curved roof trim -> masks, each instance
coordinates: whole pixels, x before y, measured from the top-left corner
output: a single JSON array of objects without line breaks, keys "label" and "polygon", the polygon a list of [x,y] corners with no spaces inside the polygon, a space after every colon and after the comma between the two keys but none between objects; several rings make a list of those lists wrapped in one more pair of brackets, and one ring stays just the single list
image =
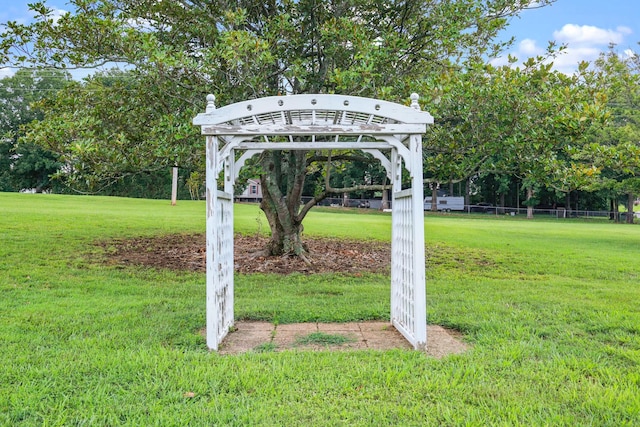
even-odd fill
[{"label": "curved roof trim", "polygon": [[[424,125],[433,123],[433,117],[428,113],[412,107],[381,100],[354,96],[326,94],[302,94],[286,96],[274,96],[244,101],[232,104],[216,109],[213,103],[214,99],[212,95],[207,97],[209,102],[206,112],[197,115],[193,120],[193,124],[203,126],[228,125],[236,126],[249,125],[256,129],[266,117],[267,121],[277,120],[279,125],[309,125],[314,126],[327,124],[329,118],[333,117],[333,124],[344,124],[344,117],[348,118],[350,125],[360,125],[370,123],[401,124],[420,124]],[[412,95],[412,100],[417,101],[417,95]]]}]

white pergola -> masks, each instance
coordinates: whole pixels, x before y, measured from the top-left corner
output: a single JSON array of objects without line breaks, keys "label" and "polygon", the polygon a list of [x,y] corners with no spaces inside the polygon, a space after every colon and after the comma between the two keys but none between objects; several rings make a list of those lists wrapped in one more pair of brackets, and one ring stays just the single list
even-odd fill
[{"label": "white pergola", "polygon": [[[426,125],[434,123],[430,113],[420,111],[417,94],[411,94],[411,107],[369,98],[339,95],[306,94],[300,95],[268,97],[236,103],[217,109],[214,95],[208,95],[206,111],[196,116],[193,121],[206,137],[206,230],[206,314],[207,346],[215,351],[234,323],[233,188],[239,172],[247,159],[266,150],[306,150],[357,149],[370,154],[382,163],[392,184],[392,254],[391,277],[391,322],[416,349],[426,349],[426,304],[424,242],[422,136],[426,131]],[[410,188],[402,189],[402,172],[404,166],[411,176]],[[218,177],[223,170],[224,190],[218,190]]]}]

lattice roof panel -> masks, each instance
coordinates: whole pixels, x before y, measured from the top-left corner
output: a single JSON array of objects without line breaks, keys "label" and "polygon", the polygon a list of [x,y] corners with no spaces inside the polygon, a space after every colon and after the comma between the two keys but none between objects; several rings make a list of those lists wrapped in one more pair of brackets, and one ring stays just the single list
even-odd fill
[{"label": "lattice roof panel", "polygon": [[[340,95],[319,95],[298,95],[264,98],[235,103],[216,110],[213,95],[208,97],[209,102],[206,112],[198,115],[194,120],[194,124],[202,126],[202,134],[226,136],[243,135],[249,137],[244,140],[253,140],[255,135],[261,136],[263,141],[269,141],[268,136],[281,135],[292,137],[296,136],[347,135],[361,139],[366,136],[409,134],[425,133],[427,124],[433,123],[433,116],[416,108],[373,99]],[[417,94],[411,98],[417,107]]]}]

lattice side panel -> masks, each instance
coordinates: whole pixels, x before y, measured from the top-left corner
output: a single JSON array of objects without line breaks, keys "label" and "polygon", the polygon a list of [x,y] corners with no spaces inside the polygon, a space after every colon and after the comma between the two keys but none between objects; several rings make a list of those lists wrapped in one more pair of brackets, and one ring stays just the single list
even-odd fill
[{"label": "lattice side panel", "polygon": [[413,246],[414,230],[412,218],[412,195],[407,190],[394,194],[392,224],[392,256],[391,279],[391,320],[394,325],[412,344],[416,345],[415,316],[415,301],[413,277]]},{"label": "lattice side panel", "polygon": [[234,301],[233,264],[234,266],[233,253],[234,242],[233,229],[233,196],[218,190],[217,196],[218,202],[216,212],[217,236],[217,240],[215,244],[214,267],[214,271],[216,287],[215,292],[215,303],[218,329],[216,332],[219,343],[224,338],[233,324],[234,316]]}]

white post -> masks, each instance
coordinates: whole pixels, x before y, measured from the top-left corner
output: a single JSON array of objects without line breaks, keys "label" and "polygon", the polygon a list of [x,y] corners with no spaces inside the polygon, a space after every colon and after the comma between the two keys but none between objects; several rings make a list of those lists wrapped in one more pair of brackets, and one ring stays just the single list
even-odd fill
[{"label": "white post", "polygon": [[391,151],[391,172],[392,194],[401,191],[402,183],[402,158],[398,152],[398,150],[394,147]]},{"label": "white post", "polygon": [[214,269],[214,261],[215,247],[217,240],[217,229],[215,219],[215,213],[217,209],[217,171],[218,141],[216,136],[207,136],[206,141],[206,249],[206,336],[207,346],[213,350],[217,350],[218,346],[217,338],[218,324],[218,319],[215,294],[216,292],[216,275]]},{"label": "white post", "polygon": [[391,149],[391,182],[392,186],[391,191],[392,230],[392,256],[390,298],[390,315],[391,323],[395,325],[398,320],[398,315],[400,311],[398,308],[401,303],[399,291],[397,288],[400,284],[401,277],[399,276],[401,272],[397,270],[396,261],[397,263],[396,255],[401,248],[401,217],[401,209],[399,209],[396,199],[396,195],[401,189],[402,165],[402,158],[395,147]]},{"label": "white post", "polygon": [[171,205],[174,206],[176,205],[177,196],[178,176],[178,168],[179,167],[175,166],[172,169],[172,190],[171,201]]},{"label": "white post", "polygon": [[234,192],[234,183],[235,169],[234,171],[235,163],[235,150],[232,149],[224,160],[224,191],[229,194],[233,196]]},{"label": "white post", "polygon": [[[416,349],[426,349],[427,342],[426,317],[426,289],[425,264],[424,219],[424,209],[423,202],[424,198],[423,183],[423,168],[422,135],[411,135],[409,143],[411,168],[412,204],[413,225],[414,229],[413,242],[413,283],[415,287],[414,292],[414,309]],[[416,93],[411,93],[411,108],[421,110],[418,102],[419,97]]]},{"label": "white post", "polygon": [[423,179],[422,166],[423,168],[421,135],[410,135],[411,164],[412,176],[411,178],[412,190],[413,256],[413,269],[414,301],[415,340],[416,339],[415,347],[422,350],[426,349],[427,336],[426,325],[426,294],[425,261],[424,222],[424,208]]},{"label": "white post", "polygon": [[[217,314],[218,307],[216,307],[216,276],[214,268],[215,249],[218,231],[216,226],[217,196],[217,175],[218,153],[218,138],[214,136],[207,136],[206,139],[206,336],[207,346],[213,350],[218,350],[218,341],[217,336],[219,316]],[[207,104],[205,112],[210,113],[216,110],[214,95],[210,94],[206,96]]]}]

